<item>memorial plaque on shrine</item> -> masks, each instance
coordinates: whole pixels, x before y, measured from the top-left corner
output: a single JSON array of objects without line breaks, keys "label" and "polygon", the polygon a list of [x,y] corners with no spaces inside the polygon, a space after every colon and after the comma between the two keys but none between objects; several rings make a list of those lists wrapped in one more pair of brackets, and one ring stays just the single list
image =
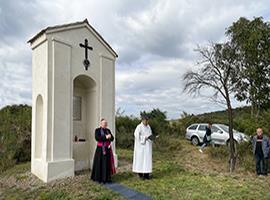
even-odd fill
[{"label": "memorial plaque on shrine", "polygon": [[81,120],[81,110],[82,98],[79,96],[74,96],[73,99],[73,120]]}]

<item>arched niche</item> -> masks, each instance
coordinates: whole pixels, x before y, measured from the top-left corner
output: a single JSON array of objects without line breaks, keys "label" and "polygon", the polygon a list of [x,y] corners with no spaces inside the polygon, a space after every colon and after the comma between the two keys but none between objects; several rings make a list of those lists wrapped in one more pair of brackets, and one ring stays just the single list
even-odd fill
[{"label": "arched niche", "polygon": [[75,171],[89,168],[91,164],[90,158],[93,153],[93,144],[95,144],[94,139],[94,134],[96,119],[97,106],[96,86],[96,82],[90,77],[86,75],[78,75],[73,81],[73,107],[72,112],[73,112],[72,116],[73,124],[73,158],[75,161]]},{"label": "arched niche", "polygon": [[35,117],[36,115],[35,124],[35,158],[40,159],[42,154],[42,147],[43,129],[43,100],[41,95],[38,95],[36,99],[36,110]]}]

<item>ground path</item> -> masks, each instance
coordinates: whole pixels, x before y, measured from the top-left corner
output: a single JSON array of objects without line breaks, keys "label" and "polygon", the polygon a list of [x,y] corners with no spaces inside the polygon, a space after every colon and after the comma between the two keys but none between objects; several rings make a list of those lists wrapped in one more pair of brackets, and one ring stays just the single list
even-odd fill
[{"label": "ground path", "polygon": [[149,200],[153,199],[140,192],[138,192],[129,188],[118,183],[111,183],[109,184],[105,184],[105,187],[114,191],[120,194],[124,197],[129,200]]}]

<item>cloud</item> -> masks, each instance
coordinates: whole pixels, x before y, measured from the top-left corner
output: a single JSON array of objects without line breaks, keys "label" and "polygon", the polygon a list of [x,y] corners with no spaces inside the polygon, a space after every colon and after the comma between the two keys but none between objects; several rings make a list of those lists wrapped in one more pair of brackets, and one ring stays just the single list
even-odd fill
[{"label": "cloud", "polygon": [[[196,113],[224,109],[220,105],[214,104],[204,97],[193,98],[182,92],[183,83],[181,77],[186,70],[194,66],[198,56],[193,50],[197,44],[205,44],[211,41],[218,42],[224,40],[224,30],[241,16],[251,18],[255,16],[262,16],[269,20],[269,6],[268,1],[243,0],[235,1],[231,0],[223,1],[201,0],[181,0],[176,1],[162,0],[141,0],[135,1],[119,0],[105,1],[107,0],[94,1],[80,0],[76,1],[70,0],[25,0],[17,1],[13,0],[5,1],[1,0],[0,5],[0,71],[2,78],[0,82],[0,108],[7,104],[20,103],[31,103],[31,51],[26,41],[37,32],[47,26],[82,20],[87,17],[89,21],[114,48],[119,54],[116,70],[116,100],[117,106],[125,109],[127,114],[138,115],[140,110],[149,110],[153,108],[160,108],[167,111],[169,118],[177,118],[182,111]],[[242,105],[234,101],[235,106]]]},{"label": "cloud", "polygon": [[[209,112],[226,108],[226,106],[216,103],[210,98],[213,94],[213,91],[206,89],[202,90],[202,96],[194,98],[194,96],[190,96],[183,92],[183,86],[184,84],[182,76],[187,70],[195,68],[193,62],[191,61],[179,59],[173,60],[165,60],[153,61],[146,64],[146,66],[134,67],[133,69],[123,70],[116,75],[116,89],[117,87],[116,97],[117,107],[120,108],[130,115],[143,110],[150,110],[154,108],[159,108],[164,111],[167,111],[170,117],[174,118],[179,117],[182,112],[185,112],[197,114],[203,112]],[[244,105],[233,100],[233,106]]]}]

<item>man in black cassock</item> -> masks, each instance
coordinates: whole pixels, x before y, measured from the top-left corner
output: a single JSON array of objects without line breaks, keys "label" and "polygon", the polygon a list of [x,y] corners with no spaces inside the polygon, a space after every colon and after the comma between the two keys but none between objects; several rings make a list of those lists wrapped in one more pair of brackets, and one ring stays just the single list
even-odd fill
[{"label": "man in black cassock", "polygon": [[93,165],[92,170],[91,179],[94,181],[101,183],[106,183],[111,182],[111,176],[116,172],[115,170],[113,152],[112,153],[111,143],[114,139],[114,138],[110,130],[107,128],[108,124],[106,120],[102,118],[101,122],[101,126],[95,130],[95,138],[97,142],[97,147],[95,152]]}]

